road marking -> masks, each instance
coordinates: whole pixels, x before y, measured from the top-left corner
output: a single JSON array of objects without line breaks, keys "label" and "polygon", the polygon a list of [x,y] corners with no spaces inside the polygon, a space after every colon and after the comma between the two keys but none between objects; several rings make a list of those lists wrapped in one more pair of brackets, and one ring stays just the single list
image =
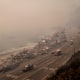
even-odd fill
[{"label": "road marking", "polygon": [[54,71],[58,69],[59,68],[53,68],[45,67],[42,69],[51,70],[49,71]]},{"label": "road marking", "polygon": [[13,76],[12,74],[8,74],[7,77],[17,78],[19,76]]}]

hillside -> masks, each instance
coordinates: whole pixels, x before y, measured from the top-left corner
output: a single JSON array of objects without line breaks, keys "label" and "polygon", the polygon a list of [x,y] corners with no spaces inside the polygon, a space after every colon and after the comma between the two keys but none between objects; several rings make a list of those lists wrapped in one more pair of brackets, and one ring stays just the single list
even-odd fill
[{"label": "hillside", "polygon": [[75,53],[72,57],[67,63],[65,66],[63,66],[57,70],[55,74],[51,74],[49,77],[48,76],[46,80],[80,80],[80,51],[79,51]]}]

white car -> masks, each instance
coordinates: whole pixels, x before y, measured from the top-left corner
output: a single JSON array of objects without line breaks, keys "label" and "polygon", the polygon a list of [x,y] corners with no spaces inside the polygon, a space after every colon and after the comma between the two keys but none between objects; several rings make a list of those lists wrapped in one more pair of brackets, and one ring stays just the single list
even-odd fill
[{"label": "white car", "polygon": [[56,56],[61,55],[62,52],[61,49],[57,49],[55,52],[55,54]]}]

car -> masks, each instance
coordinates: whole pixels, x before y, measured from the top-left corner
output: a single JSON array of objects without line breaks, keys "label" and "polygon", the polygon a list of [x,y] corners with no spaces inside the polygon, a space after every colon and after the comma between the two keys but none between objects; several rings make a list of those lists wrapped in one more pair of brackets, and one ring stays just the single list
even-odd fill
[{"label": "car", "polygon": [[56,57],[57,56],[61,55],[62,52],[61,49],[57,49],[55,52]]},{"label": "car", "polygon": [[26,64],[22,70],[24,72],[25,72],[29,71],[33,69],[33,64],[27,64],[27,66]]},{"label": "car", "polygon": [[70,40],[70,45],[73,45],[74,44],[73,40]]}]

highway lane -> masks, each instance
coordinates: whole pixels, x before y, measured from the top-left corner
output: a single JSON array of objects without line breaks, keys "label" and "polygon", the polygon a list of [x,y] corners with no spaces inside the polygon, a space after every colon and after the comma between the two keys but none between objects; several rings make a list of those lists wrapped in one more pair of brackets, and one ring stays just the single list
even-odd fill
[{"label": "highway lane", "polygon": [[[68,54],[69,55],[65,54],[67,55],[63,54],[64,55],[60,56],[59,57],[55,62],[51,63],[50,62],[48,66],[47,66],[43,69],[42,69],[38,72],[29,77],[30,80],[41,80],[46,76],[56,69],[57,68],[65,64],[66,62],[65,61],[70,59],[70,58],[72,54],[72,53],[70,55]],[[70,51],[67,51],[70,52],[72,52],[72,48],[71,47]],[[27,79],[22,79],[25,80]],[[45,74],[45,72],[46,72],[46,73]],[[39,76],[40,76],[40,77],[39,78]],[[67,52],[66,52],[66,53],[67,53]]]},{"label": "highway lane", "polygon": [[33,59],[29,59],[28,61],[28,59],[23,62],[18,68],[9,72],[4,75],[2,73],[2,76],[0,76],[1,77],[6,77],[6,75],[10,75],[14,76],[17,75],[15,76],[20,76],[24,74],[23,72],[22,74],[22,70],[25,65],[29,63],[32,63],[30,64],[35,63],[35,65],[36,65],[40,64],[38,62],[42,61],[50,56],[50,54],[46,54],[44,55],[40,55],[37,57]]},{"label": "highway lane", "polygon": [[43,68],[45,67],[43,66],[48,66],[46,65],[50,64],[50,61],[52,64],[52,60],[55,62],[57,58],[57,56],[52,55],[48,56],[45,58],[44,59],[44,63],[42,60],[42,63],[38,65],[37,66],[36,68],[31,71],[28,72],[21,75],[19,78],[13,80],[20,80],[21,79],[22,80],[26,78],[27,76],[27,78],[41,70]]},{"label": "highway lane", "polygon": [[[53,64],[49,64],[47,67],[53,68],[52,67],[56,67],[56,66],[59,66],[59,64],[63,64],[66,63],[71,57],[73,55],[73,47],[71,46],[67,48],[65,47],[65,49],[63,50],[63,54],[61,56],[59,56],[60,57],[59,60],[57,60],[57,62],[55,64],[53,63]],[[54,64],[54,65],[53,65]]]},{"label": "highway lane", "polygon": [[0,74],[0,78],[3,77],[7,77],[5,76],[9,75],[16,76],[14,75],[19,76],[24,74],[22,71],[23,68],[26,64],[31,63],[31,64],[34,63],[38,64],[36,63],[42,59],[40,58],[46,59],[46,57],[47,57],[51,54],[44,54],[46,55],[41,55],[34,59],[25,60],[25,62],[24,62],[16,69],[6,73],[5,74],[1,73]]},{"label": "highway lane", "polygon": [[[42,69],[40,70],[28,78],[28,79],[33,80],[43,80],[41,79],[45,77],[43,76],[47,76],[47,74],[49,74],[53,71],[46,69]],[[23,79],[21,80],[28,80],[25,78]],[[35,75],[36,75],[36,76],[35,77]]]},{"label": "highway lane", "polygon": [[[56,56],[51,56],[53,55],[47,57],[50,58],[45,61],[45,60],[44,58],[44,62],[42,62],[38,68],[38,69],[34,70],[36,71],[33,70],[31,74],[31,72],[20,77],[21,78],[15,79],[18,80],[20,79],[23,80],[33,75],[37,76],[35,74],[42,69],[48,65],[54,63],[56,63],[57,60],[58,62],[60,57],[60,60],[63,56],[62,57]],[[66,47],[68,47],[67,45]],[[63,47],[62,46],[62,48],[63,48]],[[64,46],[64,48],[65,48],[65,47]],[[40,67],[41,68],[39,68],[39,67]]]},{"label": "highway lane", "polygon": [[[44,62],[43,58],[44,59],[51,54],[46,54],[44,55],[39,55],[33,59],[25,59],[25,61],[16,69],[9,72],[8,75],[9,73],[12,74],[16,74],[19,70],[20,72],[21,68],[23,68],[26,64],[31,63],[29,64],[36,63],[35,65],[41,64],[39,63],[41,62],[42,64],[42,59]],[[56,47],[53,47],[53,50],[55,50],[61,46],[57,44]],[[62,45],[62,44],[61,43],[61,45]]]},{"label": "highway lane", "polygon": [[[42,79],[47,75],[53,71],[51,70],[50,69],[52,68],[54,67],[53,66],[57,65],[59,65],[64,61],[67,59],[66,55],[69,54],[68,57],[71,55],[66,51],[69,49],[69,48],[73,50],[73,48],[71,45],[72,48],[69,47],[69,44],[66,44],[61,47],[59,48],[62,48],[63,52],[64,53],[60,56],[54,56],[53,54],[49,54],[43,55],[42,56],[37,58],[38,59],[34,59],[34,60],[30,62],[36,65],[36,66],[37,67],[32,70],[28,72],[24,73],[22,73],[18,76],[16,77],[18,78],[13,80],[25,80],[29,78],[35,80],[41,80]],[[13,73],[11,73],[14,77],[16,72],[17,73],[19,74],[19,70],[20,72],[22,68],[21,66],[18,70],[17,68],[17,71],[13,71]],[[49,70],[47,69],[49,64],[50,65],[53,65],[52,66],[53,67],[50,66],[49,67]],[[63,58],[64,56],[64,60]],[[61,59],[61,63],[60,61]],[[71,51],[70,50],[70,52],[71,52]],[[47,68],[46,69],[46,67],[47,67]],[[39,76],[40,76],[40,77],[39,78]]]},{"label": "highway lane", "polygon": [[[25,65],[29,63],[33,64],[37,66],[39,66],[39,64],[43,63],[41,64],[45,64],[42,62],[46,61],[51,57],[53,56],[50,54],[47,54],[43,55],[39,55],[37,58],[28,60],[26,61],[25,59],[25,62],[21,65],[23,66],[19,65],[21,66],[16,69],[8,73],[10,75],[16,76],[14,75],[19,76],[24,74],[22,73],[21,70],[24,66]],[[55,50],[61,46],[59,45],[57,45],[54,49],[53,47],[53,51],[55,48]],[[24,63],[25,63],[25,64],[24,65]]]}]

